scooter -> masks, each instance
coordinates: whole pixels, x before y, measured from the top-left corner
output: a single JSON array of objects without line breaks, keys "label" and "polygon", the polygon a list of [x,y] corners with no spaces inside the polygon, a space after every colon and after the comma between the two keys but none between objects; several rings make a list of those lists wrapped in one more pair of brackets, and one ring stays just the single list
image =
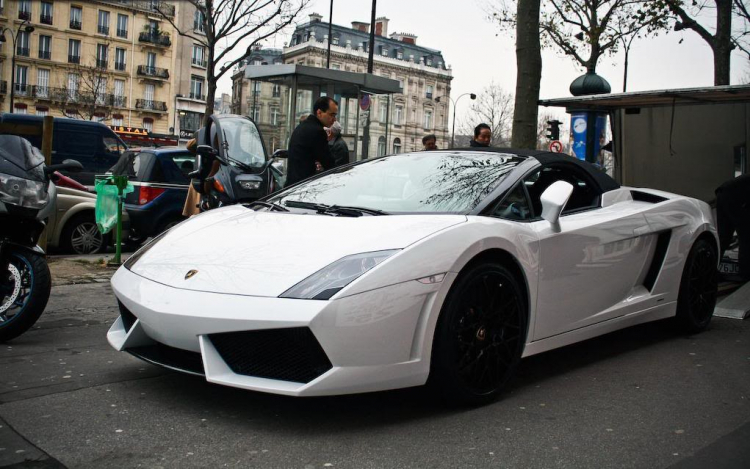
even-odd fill
[{"label": "scooter", "polygon": [[272,157],[268,158],[258,129],[249,118],[231,115],[219,115],[210,117],[208,126],[199,130],[197,138],[199,144],[196,150],[197,170],[190,174],[194,190],[202,195],[200,209],[204,211],[228,205],[251,202],[282,188],[284,181],[283,171],[277,160],[286,157],[286,150],[277,150]]},{"label": "scooter", "polygon": [[38,319],[46,306],[51,290],[51,278],[44,251],[37,244],[45,226],[46,221],[56,208],[56,191],[52,173],[59,170],[78,171],[84,168],[76,160],[65,160],[62,164],[45,166],[43,155],[26,140],[18,136],[0,135],[0,342],[11,340],[29,329]]}]

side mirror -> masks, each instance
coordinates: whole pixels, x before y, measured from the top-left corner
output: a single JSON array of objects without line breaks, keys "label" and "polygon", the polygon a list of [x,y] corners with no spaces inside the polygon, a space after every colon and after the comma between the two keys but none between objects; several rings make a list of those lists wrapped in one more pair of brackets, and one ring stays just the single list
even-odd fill
[{"label": "side mirror", "polygon": [[273,153],[272,158],[273,159],[287,159],[288,157],[288,150],[284,149],[278,149]]},{"label": "side mirror", "polygon": [[554,231],[560,232],[559,218],[564,207],[568,201],[573,191],[573,187],[570,183],[563,181],[557,181],[549,186],[541,195],[542,211],[542,218],[550,222]]},{"label": "side mirror", "polygon": [[51,174],[57,171],[61,171],[78,172],[83,170],[83,165],[76,160],[66,159],[60,164],[45,166],[44,170],[46,174]]},{"label": "side mirror", "polygon": [[188,174],[188,178],[194,179],[195,178],[199,178],[201,168],[202,158],[201,154],[197,153],[195,157],[195,170],[191,172]]},{"label": "side mirror", "polygon": [[212,146],[208,145],[198,145],[196,150],[197,154],[202,155],[212,155],[216,152],[215,151]]}]

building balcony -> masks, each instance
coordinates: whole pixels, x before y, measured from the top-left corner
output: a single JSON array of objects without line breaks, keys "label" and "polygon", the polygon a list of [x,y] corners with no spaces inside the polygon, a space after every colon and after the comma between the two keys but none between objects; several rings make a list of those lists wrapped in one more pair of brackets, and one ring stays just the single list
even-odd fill
[{"label": "building balcony", "polygon": [[69,55],[68,58],[68,63],[76,64],[80,64],[80,55]]},{"label": "building balcony", "polygon": [[50,92],[51,88],[47,86],[34,85],[32,86],[31,95],[36,98],[41,100],[50,99]]},{"label": "building balcony", "polygon": [[127,103],[127,100],[125,96],[121,95],[112,95],[112,105],[115,107],[126,107]]},{"label": "building balcony", "polygon": [[82,28],[82,24],[80,21],[72,20],[71,20],[69,25],[71,30],[72,29],[77,30],[81,30]]},{"label": "building balcony", "polygon": [[105,35],[109,35],[109,26],[102,25],[98,25],[97,30],[98,33],[101,34]]},{"label": "building balcony", "polygon": [[30,92],[32,87],[24,83],[15,83],[14,86],[14,95],[17,96],[27,96]]},{"label": "building balcony", "polygon": [[23,56],[28,57],[30,54],[30,50],[27,46],[26,48],[22,47],[17,47],[16,51],[16,55],[19,56]]},{"label": "building balcony", "polygon": [[115,62],[115,70],[121,71],[125,71],[126,67],[126,64],[123,62]]},{"label": "building balcony", "polygon": [[139,42],[149,43],[158,46],[167,47],[171,46],[171,41],[169,37],[158,34],[154,34],[151,32],[143,32],[139,34]]},{"label": "building balcony", "polygon": [[128,31],[125,29],[117,29],[117,36],[121,38],[125,38],[125,40],[128,36]]},{"label": "building balcony", "polygon": [[149,100],[143,99],[136,99],[136,109],[163,112],[167,112],[167,107],[166,102]]},{"label": "building balcony", "polygon": [[169,73],[167,69],[142,65],[139,65],[137,69],[137,74],[141,76],[167,80],[169,77]]},{"label": "building balcony", "polygon": [[200,100],[201,101],[205,101],[206,97],[204,94],[203,94],[191,92],[189,94],[190,99]]},{"label": "building balcony", "polygon": [[192,58],[192,65],[203,68],[206,68],[207,66],[207,61],[203,59]]},{"label": "building balcony", "polygon": [[51,60],[51,51],[47,50],[40,50],[38,51],[39,57],[40,59]]},{"label": "building balcony", "polygon": [[41,16],[40,14],[40,18],[39,22],[42,24],[52,25],[53,23],[53,16],[51,15],[46,15],[42,14]]},{"label": "building balcony", "polygon": [[108,60],[104,59],[96,59],[96,68],[105,69],[107,69],[108,65]]},{"label": "building balcony", "polygon": [[18,19],[23,20],[31,20],[31,13],[30,11],[20,10],[18,12]]}]

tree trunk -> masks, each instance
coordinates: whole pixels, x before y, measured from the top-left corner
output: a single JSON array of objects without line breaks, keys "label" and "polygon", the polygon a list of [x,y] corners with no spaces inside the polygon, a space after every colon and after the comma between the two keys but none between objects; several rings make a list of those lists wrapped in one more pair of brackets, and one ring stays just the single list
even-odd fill
[{"label": "tree trunk", "polygon": [[732,0],[716,0],[717,12],[717,21],[716,32],[712,46],[714,58],[714,86],[730,85],[730,72],[731,50],[732,45],[731,38]]},{"label": "tree trunk", "polygon": [[215,55],[215,47],[216,43],[213,4],[213,0],[206,0],[205,5],[205,23],[204,27],[206,34],[206,41],[208,45],[207,70],[206,84],[207,82],[206,111],[203,120],[203,126],[208,126],[209,117],[214,113],[214,104],[217,86]]},{"label": "tree trunk", "polygon": [[537,133],[538,105],[542,65],[539,29],[540,7],[541,0],[519,0],[517,11],[517,42],[516,46],[517,76],[511,145],[515,148],[535,149]]}]

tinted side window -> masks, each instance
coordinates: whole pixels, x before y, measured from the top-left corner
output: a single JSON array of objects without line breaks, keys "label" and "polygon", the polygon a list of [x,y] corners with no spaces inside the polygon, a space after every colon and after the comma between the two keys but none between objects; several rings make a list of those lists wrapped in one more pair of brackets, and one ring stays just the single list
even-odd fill
[{"label": "tinted side window", "polygon": [[518,184],[514,189],[510,191],[492,213],[493,216],[511,220],[519,220],[517,221],[529,220],[533,217],[531,206],[527,197],[524,184]]},{"label": "tinted side window", "polygon": [[175,184],[189,184],[189,179],[187,176],[193,169],[195,158],[192,154],[175,154],[167,156],[160,157],[161,167],[164,177],[164,182]]},{"label": "tinted side window", "polygon": [[527,177],[524,182],[528,192],[534,212],[538,216],[542,212],[541,197],[543,192],[553,183],[561,180],[570,183],[573,187],[573,192],[562,213],[563,215],[569,213],[598,207],[600,199],[600,194],[598,189],[586,174],[577,168],[564,165],[557,165],[544,167]]},{"label": "tinted side window", "polygon": [[59,152],[64,153],[72,157],[73,156],[80,159],[82,164],[87,165],[83,160],[89,161],[93,158],[97,151],[97,147],[101,140],[98,134],[90,132],[86,132],[74,131],[66,129],[61,129],[57,134],[54,142]]}]

